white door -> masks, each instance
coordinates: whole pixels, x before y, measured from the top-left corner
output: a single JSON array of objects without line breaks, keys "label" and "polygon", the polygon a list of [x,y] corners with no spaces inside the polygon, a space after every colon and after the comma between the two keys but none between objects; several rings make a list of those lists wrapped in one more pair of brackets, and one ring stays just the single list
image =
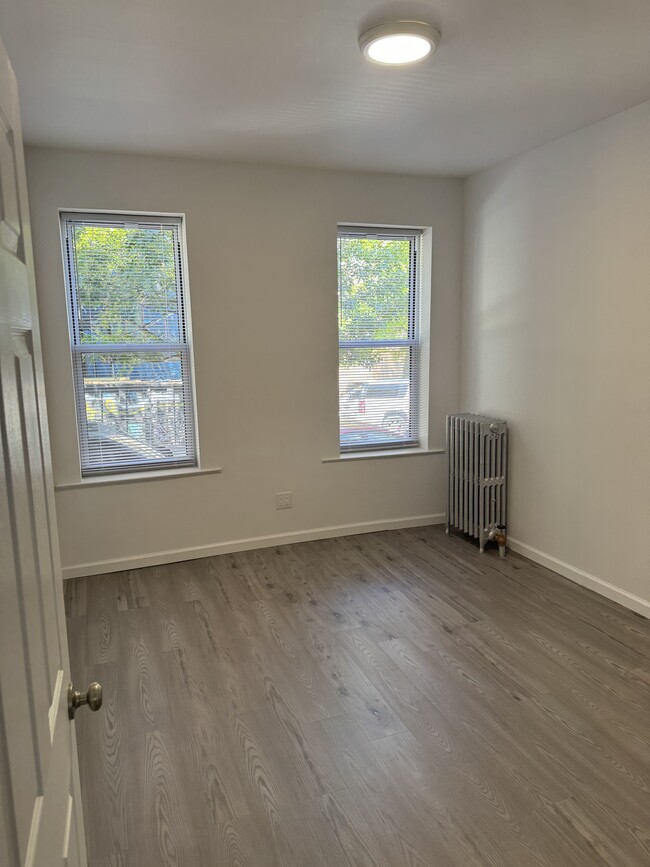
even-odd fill
[{"label": "white door", "polygon": [[16,83],[12,68],[0,42],[0,586],[0,864],[9,867],[78,867],[86,864],[74,725],[68,718],[67,695],[69,667],[39,336],[25,173]]}]

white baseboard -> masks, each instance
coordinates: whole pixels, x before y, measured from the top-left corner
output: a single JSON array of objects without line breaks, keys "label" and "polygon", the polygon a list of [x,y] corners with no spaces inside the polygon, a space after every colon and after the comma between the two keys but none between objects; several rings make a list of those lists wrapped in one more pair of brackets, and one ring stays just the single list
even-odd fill
[{"label": "white baseboard", "polygon": [[336,525],[272,535],[253,537],[187,548],[176,549],[67,566],[62,571],[64,579],[88,576],[176,562],[223,554],[336,537],[368,533],[386,530],[433,525],[445,523],[445,513],[366,522],[358,524]]},{"label": "white baseboard", "polygon": [[645,617],[650,619],[650,602],[613,585],[606,581],[545,553],[527,544],[508,536],[508,547],[514,551],[543,566],[581,585],[598,593]]}]

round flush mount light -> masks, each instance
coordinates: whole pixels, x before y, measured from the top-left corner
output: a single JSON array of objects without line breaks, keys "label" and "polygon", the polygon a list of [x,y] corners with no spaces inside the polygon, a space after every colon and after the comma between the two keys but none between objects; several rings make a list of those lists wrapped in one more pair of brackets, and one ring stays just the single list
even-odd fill
[{"label": "round flush mount light", "polygon": [[415,21],[398,21],[378,25],[363,32],[359,38],[359,47],[366,58],[379,64],[398,65],[410,64],[423,59],[435,51],[439,45],[441,34],[436,28],[427,23]]}]

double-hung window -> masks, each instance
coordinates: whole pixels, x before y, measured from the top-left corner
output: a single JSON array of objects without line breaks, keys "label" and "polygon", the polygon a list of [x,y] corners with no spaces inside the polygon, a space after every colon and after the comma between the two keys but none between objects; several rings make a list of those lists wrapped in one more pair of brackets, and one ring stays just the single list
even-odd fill
[{"label": "double-hung window", "polygon": [[419,446],[418,411],[420,344],[418,314],[418,254],[421,233],[417,230],[339,226],[338,237],[339,392],[340,450],[344,452]]},{"label": "double-hung window", "polygon": [[61,213],[61,223],[82,476],[194,466],[198,462],[192,380],[192,363],[182,217],[84,213]]}]

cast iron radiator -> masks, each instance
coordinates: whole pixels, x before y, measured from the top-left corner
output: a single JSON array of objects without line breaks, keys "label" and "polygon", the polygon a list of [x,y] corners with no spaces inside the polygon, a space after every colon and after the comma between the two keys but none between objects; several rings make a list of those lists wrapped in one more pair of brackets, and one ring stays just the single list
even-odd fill
[{"label": "cast iron radiator", "polygon": [[481,553],[487,540],[494,539],[499,545],[501,555],[505,554],[506,533],[508,432],[506,421],[468,413],[447,415],[448,492],[446,530],[453,528],[478,540]]}]

